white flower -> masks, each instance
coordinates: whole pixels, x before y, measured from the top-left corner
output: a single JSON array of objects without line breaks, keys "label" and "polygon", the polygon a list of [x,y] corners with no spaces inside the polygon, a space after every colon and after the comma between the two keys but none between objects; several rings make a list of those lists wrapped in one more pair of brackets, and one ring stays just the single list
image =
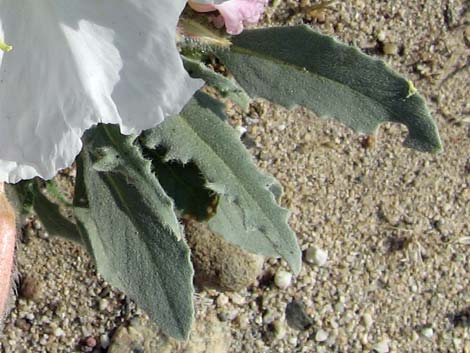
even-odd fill
[{"label": "white flower", "polygon": [[190,79],[183,67],[176,48],[175,38],[177,21],[187,0],[0,0],[0,38],[14,48],[8,52],[0,51],[0,181],[15,182],[37,176],[52,178],[59,169],[69,166],[81,149],[81,136],[86,129],[100,122],[120,124],[122,133],[134,134],[156,125],[169,115],[177,114],[192,95],[201,85],[201,81]]}]

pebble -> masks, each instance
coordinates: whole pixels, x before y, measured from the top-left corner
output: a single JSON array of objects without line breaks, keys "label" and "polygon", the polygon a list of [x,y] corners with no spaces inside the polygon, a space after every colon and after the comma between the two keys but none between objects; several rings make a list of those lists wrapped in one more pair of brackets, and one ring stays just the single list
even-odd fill
[{"label": "pebble", "polygon": [[65,333],[62,328],[59,327],[55,329],[53,333],[54,333],[54,336],[59,337],[61,337],[65,335]]},{"label": "pebble", "polygon": [[217,298],[216,301],[217,306],[219,307],[223,307],[228,304],[229,300],[229,298],[225,295],[226,294],[220,293]]},{"label": "pebble", "polygon": [[306,250],[304,255],[304,259],[307,263],[314,264],[321,267],[325,265],[328,259],[328,252],[324,250],[317,247],[311,247]]},{"label": "pebble", "polygon": [[275,339],[282,339],[285,337],[286,333],[286,328],[282,320],[276,320],[272,323],[272,327]]},{"label": "pebble", "polygon": [[233,293],[230,298],[233,304],[240,305],[246,304],[245,303],[245,298],[239,294],[237,293]]},{"label": "pebble", "polygon": [[432,338],[434,333],[432,327],[426,327],[421,330],[422,337],[423,336],[427,338],[430,339]]},{"label": "pebble", "polygon": [[377,35],[377,40],[381,42],[384,42],[386,38],[386,33],[384,31],[380,31]]},{"label": "pebble", "polygon": [[40,229],[37,234],[38,234],[38,237],[44,240],[48,239],[49,238],[49,234],[46,230],[42,229]]},{"label": "pebble", "polygon": [[274,282],[277,287],[281,289],[285,289],[289,287],[291,285],[292,279],[292,274],[288,272],[283,270],[278,270],[280,271],[277,271],[274,278]]},{"label": "pebble", "polygon": [[110,343],[110,339],[108,335],[106,334],[102,334],[100,337],[100,344],[101,348],[106,349],[109,347]]},{"label": "pebble", "polygon": [[302,331],[307,330],[312,324],[313,320],[309,317],[305,311],[305,307],[303,302],[295,300],[291,302],[286,306],[285,314],[288,325],[294,329]]},{"label": "pebble", "polygon": [[369,313],[365,313],[362,317],[363,322],[366,328],[368,329],[372,326],[374,321],[372,317]]},{"label": "pebble", "polygon": [[33,301],[35,302],[39,300],[42,294],[43,288],[42,282],[40,282],[37,278],[30,276],[25,276],[21,284],[19,295],[22,298]]},{"label": "pebble", "polygon": [[321,329],[317,331],[315,335],[315,341],[319,342],[323,342],[327,340],[329,335],[325,330]]},{"label": "pebble", "polygon": [[378,353],[388,353],[389,351],[389,344],[388,340],[382,340],[373,346],[373,349]]},{"label": "pebble", "polygon": [[42,229],[42,225],[40,221],[36,219],[37,220],[34,220],[32,224],[34,229],[37,230],[38,230]]},{"label": "pebble", "polygon": [[90,336],[85,339],[85,345],[88,347],[93,348],[95,347],[97,343],[95,338],[91,336]]},{"label": "pebble", "polygon": [[289,336],[288,342],[293,346],[297,346],[298,342],[298,338],[295,336],[291,336],[290,338]]},{"label": "pebble", "polygon": [[102,312],[107,310],[108,306],[109,305],[108,300],[104,299],[100,299],[99,304],[99,310]]},{"label": "pebble", "polygon": [[385,43],[383,46],[383,53],[387,55],[397,55],[399,51],[399,50],[398,46],[394,43],[392,43],[388,42],[390,43]]}]

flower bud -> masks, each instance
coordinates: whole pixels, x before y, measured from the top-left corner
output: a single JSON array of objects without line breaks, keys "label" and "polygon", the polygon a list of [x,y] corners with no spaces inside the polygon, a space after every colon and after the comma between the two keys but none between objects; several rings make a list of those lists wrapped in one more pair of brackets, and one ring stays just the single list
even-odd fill
[{"label": "flower bud", "polygon": [[245,24],[256,24],[260,19],[264,11],[268,1],[266,0],[228,0],[224,1],[218,0],[189,0],[190,7],[199,12],[208,12],[217,10],[220,14],[213,22],[218,27],[225,26],[229,34],[240,34],[243,30]]}]

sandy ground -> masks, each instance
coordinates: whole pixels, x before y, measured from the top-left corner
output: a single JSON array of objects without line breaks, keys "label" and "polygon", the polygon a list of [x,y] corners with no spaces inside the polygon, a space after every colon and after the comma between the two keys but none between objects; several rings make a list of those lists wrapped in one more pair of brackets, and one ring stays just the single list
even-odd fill
[{"label": "sandy ground", "polygon": [[[306,10],[310,1],[281,1],[266,14],[265,25],[305,23],[356,45],[369,54],[381,57],[410,79],[425,97],[440,129],[445,151],[438,156],[418,153],[400,146],[406,131],[402,127],[387,125],[381,128],[375,143],[365,143],[363,138],[332,122],[317,119],[313,114],[299,109],[290,112],[262,101],[254,102],[250,115],[233,114],[233,123],[247,128],[247,136],[257,143],[251,151],[263,169],[275,175],[285,187],[283,204],[292,210],[290,221],[303,250],[316,246],[328,252],[328,261],[322,267],[304,263],[302,271],[286,289],[279,289],[272,283],[256,285],[236,294],[226,294],[227,300],[214,290],[199,292],[197,309],[200,320],[212,314],[228,313],[222,325],[228,325],[232,335],[231,352],[470,352],[470,139],[470,4],[462,0],[338,1],[325,12],[311,14]],[[1,352],[83,352],[83,340],[90,336],[106,340],[120,324],[140,314],[140,310],[122,295],[110,289],[96,274],[93,266],[80,248],[61,240],[45,238],[39,229],[39,237],[33,231],[19,249],[19,271],[29,279],[7,322]],[[285,319],[285,306],[293,300],[302,301],[312,326],[299,330],[290,328]],[[268,260],[264,272],[276,273],[288,269],[283,261]]]}]

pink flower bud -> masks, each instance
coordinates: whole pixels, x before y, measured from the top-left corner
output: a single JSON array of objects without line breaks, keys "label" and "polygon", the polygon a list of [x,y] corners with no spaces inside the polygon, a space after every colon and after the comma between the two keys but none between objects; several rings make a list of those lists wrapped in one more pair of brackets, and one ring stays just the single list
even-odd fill
[{"label": "pink flower bud", "polygon": [[0,183],[0,323],[1,323],[6,309],[11,290],[13,266],[14,262],[14,254],[16,238],[16,231],[15,214],[6,197],[3,183]]},{"label": "pink flower bud", "polygon": [[244,28],[244,25],[249,24],[256,24],[261,17],[268,2],[268,0],[229,0],[219,4],[209,3],[201,3],[196,0],[189,0],[189,4],[195,11],[202,12],[219,11],[220,15],[214,21],[215,25],[220,27],[225,24],[228,33],[235,35],[241,33]]}]

